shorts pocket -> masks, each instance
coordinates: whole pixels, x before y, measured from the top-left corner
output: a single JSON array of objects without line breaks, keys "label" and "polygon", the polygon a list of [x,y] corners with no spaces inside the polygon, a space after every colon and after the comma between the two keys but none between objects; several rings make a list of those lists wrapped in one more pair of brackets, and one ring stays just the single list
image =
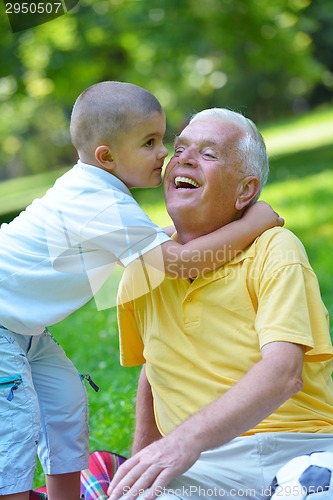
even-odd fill
[{"label": "shorts pocket", "polygon": [[5,449],[16,443],[24,443],[25,440],[30,439],[30,436],[35,435],[37,431],[33,430],[33,420],[36,416],[29,395],[29,391],[26,390],[23,375],[14,372],[12,375],[0,376],[0,455],[3,445]]},{"label": "shorts pocket", "polygon": [[1,377],[0,378],[0,392],[2,396],[6,396],[7,401],[12,401],[14,397],[16,391],[22,383],[22,378],[20,374],[15,374],[11,376]]},{"label": "shorts pocket", "polygon": [[38,441],[39,430],[36,425],[35,432],[31,420],[31,413],[27,398],[26,388],[21,374],[15,373],[14,374],[0,377],[0,457],[5,461],[0,464],[1,471],[0,478],[0,491],[7,493],[16,491],[15,487],[24,488],[28,488],[32,481],[35,464]]}]

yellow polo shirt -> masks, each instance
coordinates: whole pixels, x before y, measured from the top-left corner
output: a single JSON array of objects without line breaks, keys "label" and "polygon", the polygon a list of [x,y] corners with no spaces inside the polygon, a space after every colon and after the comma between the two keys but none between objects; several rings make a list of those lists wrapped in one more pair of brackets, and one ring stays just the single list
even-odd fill
[{"label": "yellow polo shirt", "polygon": [[225,393],[261,358],[261,347],[270,342],[285,341],[304,345],[306,351],[303,373],[304,387],[275,412],[245,435],[261,432],[312,432],[333,433],[333,399],[332,366],[333,350],[330,338],[327,311],[322,302],[317,280],[300,241],[288,229],[277,227],[264,232],[254,243],[227,265],[193,281],[166,277],[160,285],[154,288],[153,282],[159,282],[154,273],[136,262],[125,271],[119,295],[118,313],[120,333],[121,363],[125,366],[132,366],[146,363],[147,376],[153,390],[156,420],[161,433],[165,436],[185,419]]}]

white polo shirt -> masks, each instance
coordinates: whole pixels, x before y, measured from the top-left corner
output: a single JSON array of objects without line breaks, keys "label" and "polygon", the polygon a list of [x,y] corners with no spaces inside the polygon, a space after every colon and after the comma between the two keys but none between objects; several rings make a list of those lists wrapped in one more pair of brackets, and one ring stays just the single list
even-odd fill
[{"label": "white polo shirt", "polygon": [[54,186],[41,199],[37,199],[9,224],[2,224],[0,232],[0,324],[15,332],[28,335],[41,334],[47,326],[57,323],[82,306],[94,296],[108,278],[118,260],[125,266],[146,252],[170,239],[163,230],[154,224],[139,206],[124,183],[109,173],[97,167],[85,164],[79,161],[74,167],[57,180]]}]

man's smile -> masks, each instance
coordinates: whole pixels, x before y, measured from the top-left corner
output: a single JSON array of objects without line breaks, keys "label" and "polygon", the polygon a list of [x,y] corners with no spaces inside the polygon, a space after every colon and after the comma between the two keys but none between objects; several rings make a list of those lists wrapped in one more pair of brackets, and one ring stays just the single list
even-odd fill
[{"label": "man's smile", "polygon": [[188,189],[195,189],[200,187],[200,186],[195,180],[190,178],[191,177],[177,176],[176,175],[174,182],[175,186],[178,190],[179,188]]}]

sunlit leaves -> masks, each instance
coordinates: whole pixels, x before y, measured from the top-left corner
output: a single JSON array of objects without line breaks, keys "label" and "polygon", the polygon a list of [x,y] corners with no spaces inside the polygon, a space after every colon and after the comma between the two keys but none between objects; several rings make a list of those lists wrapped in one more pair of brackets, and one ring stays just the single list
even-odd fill
[{"label": "sunlit leaves", "polygon": [[[0,160],[0,172],[12,171],[4,166],[15,159],[8,152],[16,149],[15,158],[26,171],[50,168],[50,164],[40,153],[47,142],[54,168],[59,160],[53,132],[60,127],[58,134],[65,136],[72,104],[80,92],[89,85],[102,80],[130,81],[143,86],[155,93],[166,110],[169,136],[196,110],[212,106],[224,106],[245,111],[253,119],[262,121],[291,113],[305,106],[318,82],[327,91],[333,87],[332,65],[324,66],[331,56],[316,51],[315,38],[324,45],[333,32],[333,16],[309,0],[212,0],[207,0],[204,5],[194,0],[80,0],[77,6],[67,14],[36,28],[13,34],[5,16],[0,16],[0,27],[3,32],[0,49],[2,64],[0,76],[0,102],[6,102],[5,110],[0,110],[2,120],[9,115],[9,121],[0,133],[0,142],[7,144],[5,153]],[[37,122],[46,109],[58,107],[59,112],[48,117],[50,136]],[[26,144],[28,150],[36,149],[35,154],[23,155],[23,150],[15,148],[18,142]],[[16,119],[10,117],[14,112],[21,115],[21,120],[34,120],[35,123],[18,124]],[[24,99],[34,100],[28,104],[34,108],[29,115],[23,111]],[[319,35],[323,22],[332,28],[325,31],[325,39]],[[22,129],[30,131],[22,137]],[[68,154],[67,161],[71,162],[73,156]],[[66,151],[72,151],[69,142]],[[65,159],[64,149],[60,156]],[[7,138],[16,137],[16,142]]]}]

